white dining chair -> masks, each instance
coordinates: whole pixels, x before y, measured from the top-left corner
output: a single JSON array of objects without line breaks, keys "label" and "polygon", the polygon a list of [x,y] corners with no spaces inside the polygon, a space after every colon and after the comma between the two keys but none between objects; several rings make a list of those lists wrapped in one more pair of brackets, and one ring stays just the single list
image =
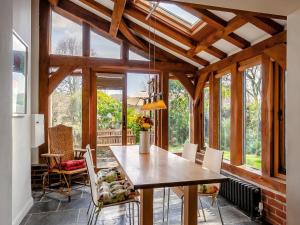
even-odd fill
[{"label": "white dining chair", "polygon": [[[183,158],[192,162],[195,162],[196,160],[196,155],[198,147],[198,144],[186,143],[184,145],[183,153],[182,151],[182,156]],[[172,190],[177,196],[178,197],[183,200],[183,196],[182,187],[170,187],[172,188],[168,188],[167,205],[167,222],[168,220],[169,212],[170,194],[170,190]],[[165,190],[164,188],[163,199],[163,221],[164,223],[164,218],[165,212],[164,214],[165,196]],[[183,209],[183,202],[182,200],[181,209],[181,219],[182,221]]]},{"label": "white dining chair", "polygon": [[[90,180],[91,198],[92,197],[91,201],[93,205],[90,215],[89,214],[88,224],[92,224],[95,216],[95,220],[94,224],[96,224],[101,210],[103,208],[119,205],[124,204],[137,204],[138,221],[138,225],[140,220],[139,215],[139,201],[138,196],[133,198],[114,203],[104,204],[103,202],[99,201],[99,195],[98,190],[99,188],[97,184],[97,174],[95,173],[91,157],[90,158],[91,154],[87,151],[84,155],[85,160],[88,171],[88,175]],[[133,220],[133,225],[134,223],[134,206],[133,209],[133,218],[131,218],[131,210],[129,208],[129,215],[130,225],[131,223],[131,219]]]},{"label": "white dining chair", "polygon": [[[220,187],[220,183],[215,183],[213,184],[209,184],[199,185],[198,192],[198,196],[202,212],[203,213],[204,221],[206,221],[205,213],[203,207],[201,200],[201,197],[211,197],[212,199],[212,204],[213,206],[215,202],[216,203],[218,210],[221,222],[223,225],[223,220],[219,205],[217,196],[218,196],[219,191]],[[207,147],[205,152],[203,161],[202,166],[202,167],[214,172],[220,174],[223,158],[223,151]]]},{"label": "white dining chair", "polygon": [[[211,197],[212,199],[212,205],[216,202],[221,222],[223,225],[223,220],[219,206],[218,200],[217,198],[219,191],[220,185],[221,184],[217,183],[215,184],[211,184],[199,185],[198,188],[198,197],[200,204],[201,209],[204,219],[205,222],[206,220],[204,209],[201,201],[201,197]],[[206,168],[216,173],[220,174],[223,157],[223,151],[222,151],[215,149],[210,148],[206,148],[202,165],[203,168]],[[183,210],[184,192],[183,187],[175,187],[170,189],[181,199],[182,200],[181,205],[181,225],[182,223]],[[170,190],[169,190],[168,194],[167,213],[167,222],[168,220],[169,208]],[[186,157],[191,161],[195,162],[196,155],[196,151],[195,153],[195,158],[189,157],[191,155],[187,154],[186,153]],[[190,154],[193,155],[194,153]],[[197,147],[196,150],[197,152]]]}]

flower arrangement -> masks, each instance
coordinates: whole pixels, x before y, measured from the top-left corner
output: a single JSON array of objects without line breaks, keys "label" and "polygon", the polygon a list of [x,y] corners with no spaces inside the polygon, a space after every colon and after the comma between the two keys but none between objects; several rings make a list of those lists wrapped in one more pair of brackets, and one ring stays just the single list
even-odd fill
[{"label": "flower arrangement", "polygon": [[138,116],[137,121],[138,126],[140,131],[148,131],[153,126],[153,122],[150,117],[142,116]]}]

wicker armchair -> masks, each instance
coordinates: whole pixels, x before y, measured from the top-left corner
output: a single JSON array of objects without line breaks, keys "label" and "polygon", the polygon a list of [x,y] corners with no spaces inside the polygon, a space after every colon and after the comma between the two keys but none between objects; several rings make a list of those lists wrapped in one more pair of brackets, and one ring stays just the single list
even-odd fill
[{"label": "wicker armchair", "polygon": [[[63,125],[59,125],[54,127],[49,128],[48,141],[49,145],[47,154],[40,155],[45,158],[48,166],[48,170],[44,173],[43,180],[43,193],[56,191],[68,197],[69,201],[71,201],[71,196],[72,190],[79,188],[83,185],[87,185],[87,169],[84,160],[82,156],[87,151],[84,149],[73,149],[73,139],[72,128]],[[76,183],[73,181],[75,180],[82,185],[75,188],[72,188],[72,183]],[[57,182],[51,184],[51,175],[54,176]],[[70,165],[70,163],[75,165],[67,168],[66,165]]]}]

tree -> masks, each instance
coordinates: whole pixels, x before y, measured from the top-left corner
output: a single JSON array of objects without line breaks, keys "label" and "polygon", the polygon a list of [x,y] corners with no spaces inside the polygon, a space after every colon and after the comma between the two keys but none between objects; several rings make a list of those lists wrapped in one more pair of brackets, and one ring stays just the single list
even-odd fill
[{"label": "tree", "polygon": [[189,138],[189,128],[190,130],[189,122],[190,118],[189,95],[179,81],[175,80],[170,80],[169,85],[169,143],[174,146],[183,145]]}]

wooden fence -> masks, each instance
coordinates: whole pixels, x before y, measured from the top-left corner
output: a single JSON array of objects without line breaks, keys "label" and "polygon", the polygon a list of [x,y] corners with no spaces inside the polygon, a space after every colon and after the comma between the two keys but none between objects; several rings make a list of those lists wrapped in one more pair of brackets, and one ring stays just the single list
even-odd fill
[{"label": "wooden fence", "polygon": [[[97,133],[97,147],[103,147],[113,145],[122,145],[122,130],[120,129],[102,129],[104,130],[99,130]],[[130,145],[136,144],[136,138],[131,129],[127,129],[127,144]]]}]

